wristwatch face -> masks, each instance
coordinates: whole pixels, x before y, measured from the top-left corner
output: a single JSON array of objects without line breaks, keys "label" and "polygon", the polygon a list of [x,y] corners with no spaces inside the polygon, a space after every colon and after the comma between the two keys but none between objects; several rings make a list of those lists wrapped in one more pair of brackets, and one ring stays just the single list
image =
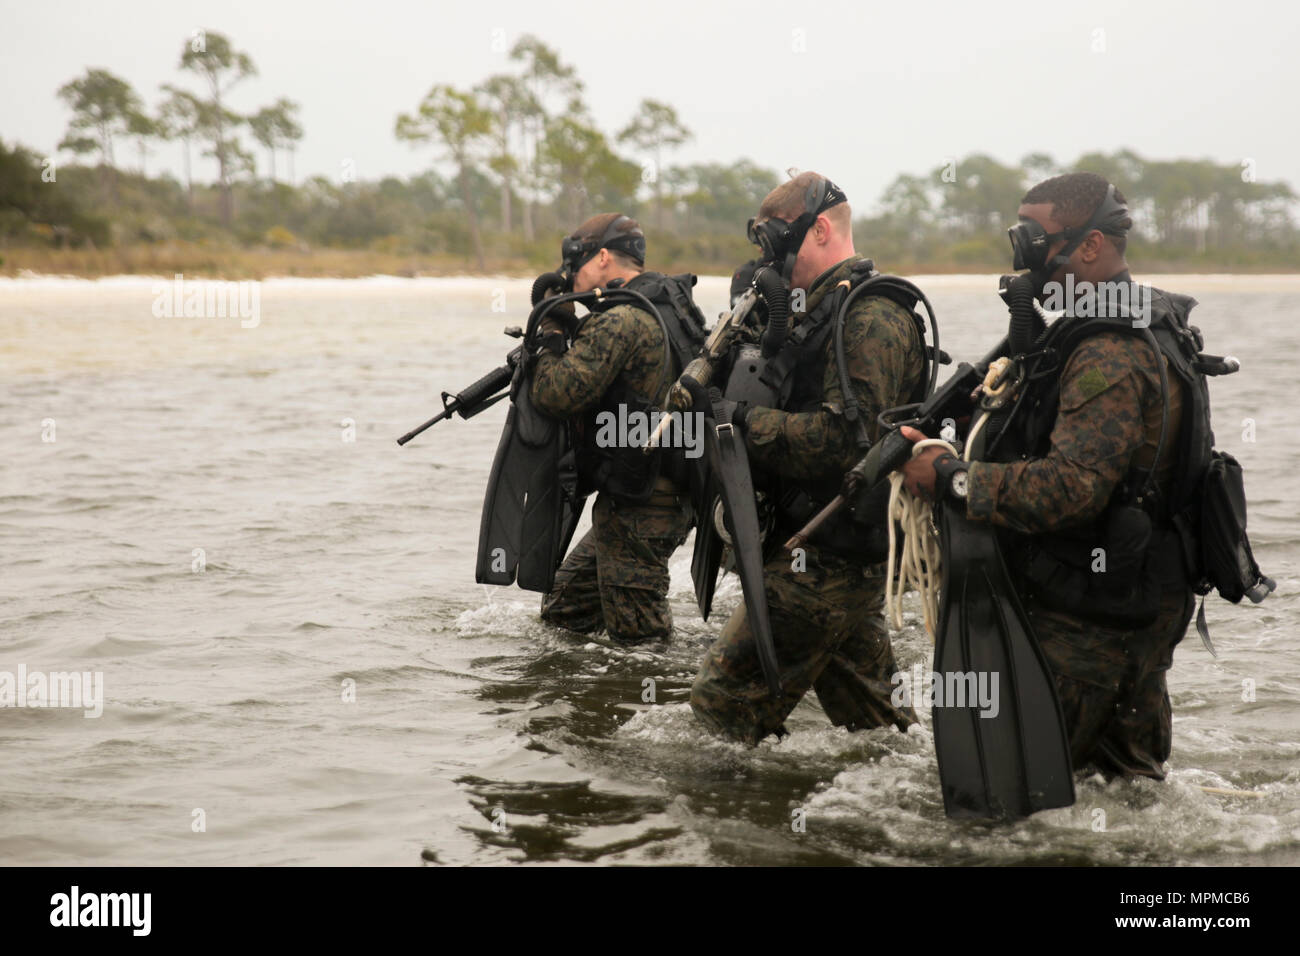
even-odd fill
[{"label": "wristwatch face", "polygon": [[963,499],[967,497],[968,487],[968,472],[963,469],[955,472],[952,477],[950,487],[953,495]]}]

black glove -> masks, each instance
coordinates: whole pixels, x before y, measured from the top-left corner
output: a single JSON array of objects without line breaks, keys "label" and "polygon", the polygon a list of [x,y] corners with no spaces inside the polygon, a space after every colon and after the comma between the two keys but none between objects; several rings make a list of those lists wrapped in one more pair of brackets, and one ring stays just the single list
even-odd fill
[{"label": "black glove", "polygon": [[540,342],[540,348],[561,357],[568,349],[568,334],[558,329],[547,329],[544,322]]},{"label": "black glove", "polygon": [[543,331],[554,329],[564,332],[571,337],[575,333],[578,323],[573,301],[560,303],[547,311],[545,316],[538,328]]},{"label": "black glove", "polygon": [[746,430],[746,418],[749,411],[748,403],[722,399],[719,389],[712,387],[708,389],[689,376],[683,376],[680,383],[692,397],[691,411],[703,412],[705,419],[731,423],[743,435]]}]

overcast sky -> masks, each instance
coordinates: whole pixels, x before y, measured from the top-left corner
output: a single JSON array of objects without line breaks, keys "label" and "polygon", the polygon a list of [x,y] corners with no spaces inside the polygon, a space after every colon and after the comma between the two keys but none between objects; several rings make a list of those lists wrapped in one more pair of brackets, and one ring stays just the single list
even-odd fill
[{"label": "overcast sky", "polygon": [[[861,2],[607,2],[492,0],[446,2],[234,0],[219,3],[178,0],[0,0],[0,137],[49,153],[64,134],[69,115],[55,91],[90,65],[106,68],[130,81],[152,107],[165,81],[199,90],[197,78],[175,69],[183,45],[198,26],[224,33],[253,58],[261,74],[235,88],[228,106],[247,114],[283,95],[299,102],[304,133],[296,174],[338,177],[347,158],[361,179],[422,171],[433,160],[430,148],[413,149],[393,137],[395,114],[412,110],[435,82],[466,86],[515,67],[503,51],[523,34],[535,33],[579,70],[596,123],[611,136],[646,96],[668,101],[696,136],[671,161],[728,161],[746,157],[766,166],[818,169],[843,185],[855,207],[866,213],[897,172],[923,172],[977,150],[1009,163],[1034,150],[1068,161],[1086,151],[1128,147],[1149,158],[1209,158],[1229,164],[1254,159],[1258,180],[1284,179],[1300,188],[1300,4],[1131,1],[1077,3]],[[180,171],[180,145],[157,145],[150,166]],[[118,161],[134,167],[136,151],[123,143]],[[195,176],[211,179],[214,163],[202,160]]]}]

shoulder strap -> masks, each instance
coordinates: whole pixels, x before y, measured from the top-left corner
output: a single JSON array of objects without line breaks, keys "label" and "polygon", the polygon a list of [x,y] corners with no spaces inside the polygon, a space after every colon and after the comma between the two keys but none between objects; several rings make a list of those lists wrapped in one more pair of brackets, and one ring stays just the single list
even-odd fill
[{"label": "shoulder strap", "polygon": [[[909,398],[911,402],[923,401],[933,389],[942,356],[938,349],[938,329],[929,302],[919,288],[903,277],[875,272],[873,261],[866,259],[855,265],[848,280],[842,281],[833,294],[835,301],[834,343],[837,372],[845,399],[845,416],[854,429],[855,440],[860,450],[866,450],[870,445],[868,424],[862,417],[857,397],[851,387],[844,345],[844,326],[849,306],[861,296],[882,296],[903,308],[913,320],[923,356],[928,355],[933,373],[920,379]],[[935,342],[926,346],[925,322],[915,310],[919,302],[924,302],[932,323]]]},{"label": "shoulder strap", "polygon": [[698,279],[690,273],[671,276],[650,272],[643,273],[627,283],[627,290],[638,292],[656,305],[661,317],[661,323],[680,371],[693,359],[706,337],[704,316],[693,300],[691,291]]},{"label": "shoulder strap", "polygon": [[[1143,497],[1153,493],[1156,470],[1172,442],[1180,463],[1169,499],[1160,505],[1165,512],[1177,511],[1191,500],[1209,463],[1209,454],[1213,444],[1206,374],[1218,358],[1199,354],[1204,342],[1198,329],[1187,324],[1188,313],[1197,303],[1193,297],[1152,289],[1151,320],[1146,326],[1108,318],[1087,319],[1063,327],[1053,336],[1054,325],[1040,342],[1053,348],[1057,356],[1056,373],[1057,378],[1073,351],[1089,337],[1104,332],[1122,333],[1142,338],[1156,355],[1163,402],[1160,438],[1151,465],[1133,485],[1134,497]],[[1179,436],[1168,436],[1169,388],[1166,364],[1170,365],[1184,387],[1183,411]]]}]

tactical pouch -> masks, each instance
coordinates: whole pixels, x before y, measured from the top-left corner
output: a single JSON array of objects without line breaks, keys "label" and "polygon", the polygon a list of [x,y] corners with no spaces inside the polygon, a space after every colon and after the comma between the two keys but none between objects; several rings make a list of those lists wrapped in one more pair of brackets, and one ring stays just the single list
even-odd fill
[{"label": "tactical pouch", "polygon": [[[671,430],[665,437],[670,447],[661,447],[647,455],[638,444],[616,444],[610,447],[601,447],[597,438],[599,431],[595,424],[595,416],[587,416],[582,423],[586,439],[582,447],[579,462],[586,480],[581,487],[587,491],[596,490],[608,495],[618,503],[628,505],[645,504],[651,497],[665,461],[671,454],[681,455],[681,451],[674,447],[674,435]],[[629,414],[650,416],[656,410],[649,403],[633,398],[624,390],[614,393],[626,406]]]},{"label": "tactical pouch", "polygon": [[1233,455],[1214,450],[1204,480],[1201,498],[1200,525],[1200,549],[1201,566],[1196,593],[1203,595],[1213,589],[1230,602],[1238,604],[1244,595],[1254,603],[1260,603],[1275,587],[1275,582],[1263,574],[1254,558],[1247,534],[1247,512],[1242,468]]},{"label": "tactical pouch", "polygon": [[[1146,512],[1132,504],[1110,507],[1105,516],[1099,554],[1096,543],[1044,536],[1024,549],[1019,569],[1036,599],[1043,606],[1107,626],[1136,629],[1154,623],[1160,612],[1161,588],[1152,553],[1152,523]],[[1093,570],[1096,561],[1104,560],[1104,569]]]},{"label": "tactical pouch", "polygon": [[598,490],[611,496],[617,503],[630,505],[645,504],[652,495],[665,458],[665,451],[659,450],[647,455],[638,448],[619,448],[602,457],[591,470],[591,490]]}]

